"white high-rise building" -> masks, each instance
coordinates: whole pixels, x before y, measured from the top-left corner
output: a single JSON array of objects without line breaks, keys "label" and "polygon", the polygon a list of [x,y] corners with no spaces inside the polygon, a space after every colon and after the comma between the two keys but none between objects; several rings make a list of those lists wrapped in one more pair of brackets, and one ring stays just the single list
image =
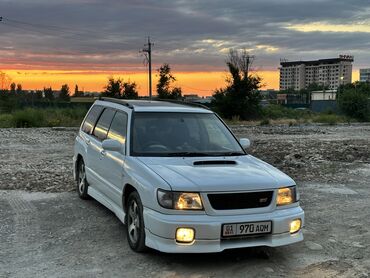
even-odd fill
[{"label": "white high-rise building", "polygon": [[364,69],[360,69],[360,82],[370,82],[370,68],[366,68]]},{"label": "white high-rise building", "polygon": [[313,83],[327,87],[331,90],[337,90],[340,85],[350,83],[352,82],[352,64],[354,60],[353,56],[344,55],[340,55],[339,58],[324,59],[309,61],[290,61],[281,60],[280,65],[280,90],[285,90],[289,89],[300,90],[306,88]]}]

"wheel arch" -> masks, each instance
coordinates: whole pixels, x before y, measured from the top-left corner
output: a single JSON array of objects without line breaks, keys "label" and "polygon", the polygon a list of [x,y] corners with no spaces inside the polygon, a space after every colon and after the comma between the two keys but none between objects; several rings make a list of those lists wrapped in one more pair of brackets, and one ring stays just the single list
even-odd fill
[{"label": "wheel arch", "polygon": [[74,170],[76,174],[75,177],[76,182],[77,180],[77,176],[78,166],[80,162],[80,161],[84,161],[84,158],[83,157],[79,152],[76,157],[76,162],[74,166]]},{"label": "wheel arch", "polygon": [[126,206],[128,199],[128,198],[131,193],[135,191],[139,193],[137,189],[132,185],[128,183],[126,184],[125,184],[122,195],[122,207],[125,213],[126,213]]}]

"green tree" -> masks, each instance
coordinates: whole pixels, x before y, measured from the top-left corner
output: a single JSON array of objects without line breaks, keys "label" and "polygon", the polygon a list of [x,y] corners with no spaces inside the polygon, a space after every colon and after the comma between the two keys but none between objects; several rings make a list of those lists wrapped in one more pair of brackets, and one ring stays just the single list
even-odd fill
[{"label": "green tree", "polygon": [[44,95],[45,99],[49,100],[50,101],[54,100],[54,96],[53,91],[51,87],[46,88],[45,86],[43,90],[44,91]]},{"label": "green tree", "polygon": [[116,81],[113,77],[111,77],[108,79],[108,83],[105,87],[104,86],[105,90],[102,94],[102,96],[110,97],[115,98],[120,98],[122,93],[122,81],[119,77]]},{"label": "green tree", "polygon": [[245,63],[245,58],[247,54],[245,51],[239,52],[235,50],[230,50],[226,63],[230,74],[230,77],[226,79],[227,87],[216,90],[213,96],[212,107],[224,117],[230,119],[236,116],[243,120],[253,118],[259,115],[260,111],[261,111],[260,104],[262,97],[258,91],[261,87],[261,78],[255,75],[249,74],[250,63]]},{"label": "green tree", "polygon": [[16,92],[16,85],[14,82],[10,84],[10,92],[11,94],[15,94]]},{"label": "green tree", "polygon": [[8,91],[9,83],[11,82],[11,78],[4,72],[0,71],[0,92],[3,93],[4,93]]},{"label": "green tree", "polygon": [[339,105],[340,110],[347,116],[354,118],[361,121],[365,121],[370,120],[370,84],[365,82],[355,82],[355,83],[343,85],[338,90],[338,94],[337,101]]},{"label": "green tree", "polygon": [[127,99],[137,99],[138,97],[137,85],[135,82],[131,82],[130,81],[126,82],[122,82],[122,89],[121,87],[122,94],[122,98]]},{"label": "green tree", "polygon": [[59,99],[63,101],[69,101],[70,99],[70,90],[68,85],[67,84],[63,84],[65,85],[62,85],[59,96]]},{"label": "green tree", "polygon": [[16,92],[18,95],[23,93],[22,85],[21,84],[17,84],[16,91]]},{"label": "green tree", "polygon": [[309,92],[316,91],[329,90],[329,85],[323,85],[315,83],[310,83],[306,88],[307,91]]},{"label": "green tree", "polygon": [[176,79],[171,73],[171,69],[169,65],[165,63],[160,67],[158,71],[159,75],[159,79],[157,85],[157,94],[159,99],[180,99],[182,96],[182,91],[180,87],[175,87],[171,90],[171,84],[176,81]]},{"label": "green tree", "polygon": [[36,99],[42,99],[42,96],[43,94],[41,90],[37,90],[35,95],[36,97]]},{"label": "green tree", "polygon": [[79,90],[79,88],[77,84],[76,83],[74,93],[74,97],[78,97],[83,96],[83,92]]}]

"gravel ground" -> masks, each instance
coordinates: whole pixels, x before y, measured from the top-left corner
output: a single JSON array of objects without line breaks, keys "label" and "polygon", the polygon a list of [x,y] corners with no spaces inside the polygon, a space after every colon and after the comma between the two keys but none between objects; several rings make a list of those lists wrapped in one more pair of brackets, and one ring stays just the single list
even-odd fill
[{"label": "gravel ground", "polygon": [[95,201],[82,201],[77,198],[74,189],[71,171],[72,146],[77,129],[52,129],[48,128],[34,129],[0,129],[0,239],[0,277],[109,277],[113,276],[138,277],[243,277],[247,275],[253,277],[370,277],[370,271],[370,125],[357,125],[321,126],[317,125],[297,126],[274,126],[254,127],[240,126],[231,126],[237,136],[250,138],[253,143],[250,153],[274,165],[291,175],[300,184],[301,204],[306,213],[305,242],[281,248],[251,248],[229,251],[218,254],[196,255],[170,255],[152,251],[145,254],[136,254],[129,249],[123,226],[115,216]]}]

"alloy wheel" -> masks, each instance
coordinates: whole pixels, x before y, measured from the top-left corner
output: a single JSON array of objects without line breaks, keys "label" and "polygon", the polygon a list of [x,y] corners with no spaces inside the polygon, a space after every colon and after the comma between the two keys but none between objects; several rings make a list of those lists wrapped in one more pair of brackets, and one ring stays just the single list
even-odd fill
[{"label": "alloy wheel", "polygon": [[140,217],[139,208],[136,202],[136,200],[132,200],[132,201],[129,208],[128,215],[128,234],[132,243],[135,244],[137,243],[139,235],[140,227]]},{"label": "alloy wheel", "polygon": [[78,189],[80,194],[83,194],[85,189],[86,183],[86,176],[85,167],[83,163],[82,162],[79,168],[79,174],[78,179],[79,177],[78,184]]}]

